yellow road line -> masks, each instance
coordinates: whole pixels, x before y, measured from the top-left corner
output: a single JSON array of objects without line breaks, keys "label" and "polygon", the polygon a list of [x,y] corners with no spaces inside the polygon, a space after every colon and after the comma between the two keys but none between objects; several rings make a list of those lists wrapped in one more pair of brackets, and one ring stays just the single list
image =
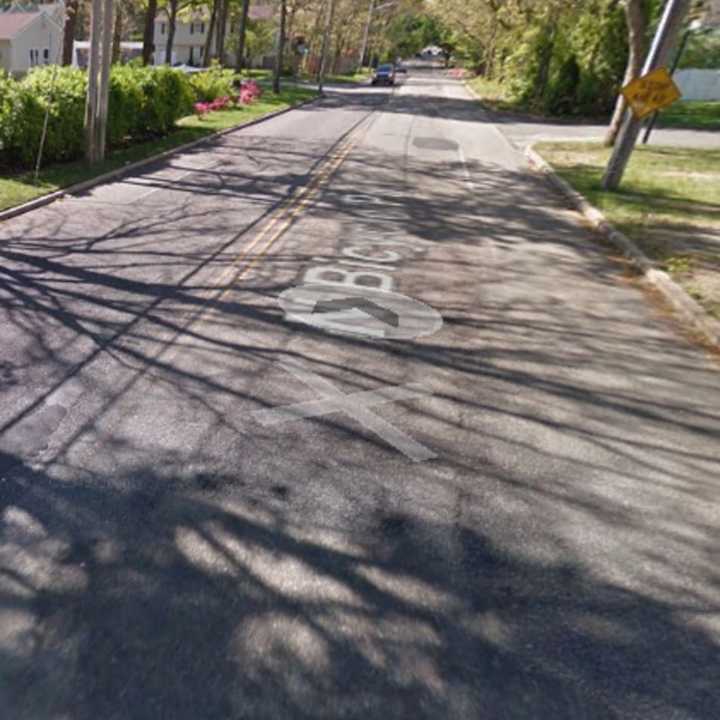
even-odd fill
[{"label": "yellow road line", "polygon": [[[284,205],[276,210],[273,216],[248,247],[243,250],[235,259],[219,281],[221,286],[228,280],[228,285],[220,294],[219,299],[257,263],[289,228],[295,219],[317,196],[324,188],[331,177],[336,172],[359,141],[362,135],[358,132],[344,142],[340,149],[335,155],[330,157],[306,187],[296,196],[291,197]],[[272,232],[270,237],[263,247],[251,258],[250,253]]]}]

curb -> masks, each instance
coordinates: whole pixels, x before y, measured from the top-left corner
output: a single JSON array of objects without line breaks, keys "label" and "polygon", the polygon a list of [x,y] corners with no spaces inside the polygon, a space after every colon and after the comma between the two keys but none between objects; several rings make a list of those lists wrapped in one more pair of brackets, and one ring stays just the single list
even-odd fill
[{"label": "curb", "polygon": [[633,241],[609,223],[601,211],[589,203],[586,198],[562,179],[537,151],[531,145],[526,148],[525,153],[531,167],[545,176],[558,191],[581,213],[594,229],[602,234],[610,242],[622,251],[623,255],[638,269],[646,280],[658,290],[683,319],[712,344],[720,347],[720,322],[709,316],[705,310],[678,284],[665,272],[658,269],[655,265]]},{"label": "curb", "polygon": [[66,187],[5,210],[0,211],[0,222],[13,218],[57,201],[68,195],[72,195],[83,192],[96,186],[122,177],[146,166],[205,143],[211,143],[223,136],[242,129],[255,125],[300,108],[320,101],[323,97],[319,96],[283,109],[275,111],[232,127],[217,131],[211,134],[137,161],[107,172],[90,179]]}]

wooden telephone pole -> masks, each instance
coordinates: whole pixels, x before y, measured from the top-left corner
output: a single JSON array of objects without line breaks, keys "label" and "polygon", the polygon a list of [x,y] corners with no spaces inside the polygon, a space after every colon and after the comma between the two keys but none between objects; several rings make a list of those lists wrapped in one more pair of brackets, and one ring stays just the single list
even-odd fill
[{"label": "wooden telephone pole", "polygon": [[[665,65],[674,46],[681,28],[690,6],[690,0],[667,0],[664,9],[661,20],[641,74],[645,75],[654,70]],[[625,118],[602,180],[602,187],[606,190],[617,190],[637,140],[641,127],[642,122],[634,116],[628,107]]]},{"label": "wooden telephone pole", "polygon": [[92,0],[91,34],[88,73],[88,84],[85,115],[86,158],[91,164],[104,160],[106,148],[110,70],[113,39],[112,35],[114,14],[113,0]]}]

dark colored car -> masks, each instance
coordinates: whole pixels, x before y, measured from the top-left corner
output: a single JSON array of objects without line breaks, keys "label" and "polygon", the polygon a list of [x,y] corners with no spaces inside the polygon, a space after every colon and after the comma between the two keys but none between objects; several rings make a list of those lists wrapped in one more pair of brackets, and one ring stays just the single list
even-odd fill
[{"label": "dark colored car", "polygon": [[377,68],[373,76],[372,85],[380,85],[385,84],[390,85],[394,85],[395,81],[395,67],[391,64],[383,64]]}]

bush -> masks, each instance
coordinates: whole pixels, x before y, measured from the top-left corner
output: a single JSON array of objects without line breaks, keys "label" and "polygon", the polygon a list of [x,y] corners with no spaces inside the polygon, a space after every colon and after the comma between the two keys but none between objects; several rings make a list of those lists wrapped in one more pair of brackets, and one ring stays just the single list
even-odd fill
[{"label": "bush", "polygon": [[59,161],[73,159],[82,153],[86,79],[82,71],[72,68],[41,67],[33,70],[20,82],[9,80],[3,94],[7,93],[7,98],[3,100],[0,123],[3,151],[7,164],[32,166],[36,159],[46,112],[49,108],[47,132],[43,154],[45,161]]},{"label": "bush", "polygon": [[[84,121],[87,81],[85,71],[66,67],[44,67],[34,69],[21,82],[4,75],[0,76],[0,151],[3,164],[20,167],[31,167],[36,159],[46,112],[49,106],[47,135],[43,155],[44,162],[66,161],[82,157],[84,149]],[[187,76],[179,71],[164,67],[157,68],[122,66],[112,67],[109,92],[108,125],[108,144],[114,146],[132,140],[168,134],[177,120],[192,112],[193,91]]]},{"label": "bush", "polygon": [[217,66],[213,66],[208,70],[190,75],[190,84],[195,94],[195,102],[211,102],[220,97],[229,96],[233,94],[233,90],[234,72]]},{"label": "bush", "polygon": [[166,67],[142,68],[140,74],[144,96],[141,134],[165,135],[172,129],[176,121],[192,112],[193,96],[192,87],[188,76],[180,71]]}]

